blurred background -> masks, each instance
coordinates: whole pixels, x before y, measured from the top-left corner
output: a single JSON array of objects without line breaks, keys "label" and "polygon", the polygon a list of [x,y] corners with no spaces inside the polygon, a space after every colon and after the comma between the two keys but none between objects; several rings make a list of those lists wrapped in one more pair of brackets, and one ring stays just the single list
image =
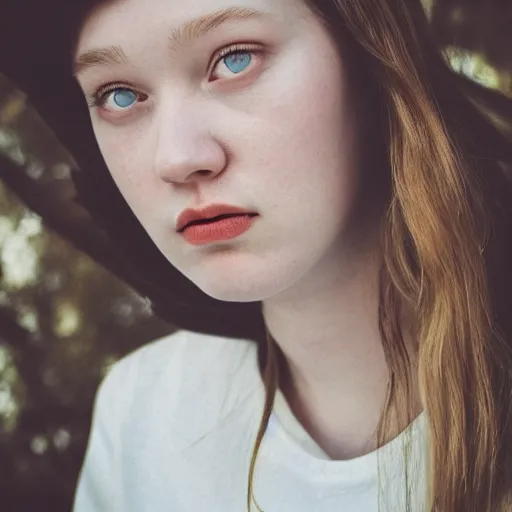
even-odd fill
[{"label": "blurred background", "polygon": [[[135,348],[177,329],[152,315],[147,303],[124,281],[103,234],[74,201],[74,188],[70,178],[73,159],[31,107],[29,99],[0,73],[0,510],[7,512],[68,512],[70,508],[89,433],[93,402],[97,387],[112,363]],[[512,4],[501,0],[423,0],[436,38],[454,69],[491,88],[495,88],[512,97]]]}]

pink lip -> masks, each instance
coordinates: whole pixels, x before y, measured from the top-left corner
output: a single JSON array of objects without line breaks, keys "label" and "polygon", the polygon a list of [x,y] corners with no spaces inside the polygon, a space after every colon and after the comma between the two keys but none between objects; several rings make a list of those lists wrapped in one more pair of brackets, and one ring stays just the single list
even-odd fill
[{"label": "pink lip", "polygon": [[213,204],[199,210],[187,208],[178,216],[176,230],[179,232],[183,232],[185,228],[187,228],[190,223],[199,220],[208,220],[223,215],[251,215],[255,217],[256,213],[248,211],[242,208],[225,204]]}]

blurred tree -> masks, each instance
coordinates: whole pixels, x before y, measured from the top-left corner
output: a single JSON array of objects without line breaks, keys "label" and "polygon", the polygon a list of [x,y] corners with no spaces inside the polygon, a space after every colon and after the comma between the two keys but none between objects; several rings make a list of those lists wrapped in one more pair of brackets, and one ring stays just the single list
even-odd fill
[{"label": "blurred tree", "polygon": [[109,365],[138,346],[173,331],[173,327],[152,316],[146,303],[126,283],[126,271],[103,233],[74,201],[74,188],[70,178],[73,161],[14,86],[0,76],[0,197],[0,461],[0,496],[6,511],[69,510],[89,431],[94,394]]}]

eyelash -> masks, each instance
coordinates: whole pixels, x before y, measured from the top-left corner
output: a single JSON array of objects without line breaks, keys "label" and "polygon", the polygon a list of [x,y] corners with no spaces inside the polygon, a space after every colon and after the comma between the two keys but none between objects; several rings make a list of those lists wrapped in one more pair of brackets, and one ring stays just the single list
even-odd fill
[{"label": "eyelash", "polygon": [[[133,90],[122,83],[112,83],[101,87],[93,93],[92,98],[87,102],[90,108],[98,107],[100,108],[105,105],[107,98],[110,93],[120,89],[124,89]],[[215,68],[222,59],[233,54],[249,52],[257,54],[262,51],[260,48],[250,44],[244,43],[239,43],[221,49],[216,55],[214,59],[214,65],[208,67]],[[146,97],[143,94],[137,93],[138,98],[141,96]]]}]

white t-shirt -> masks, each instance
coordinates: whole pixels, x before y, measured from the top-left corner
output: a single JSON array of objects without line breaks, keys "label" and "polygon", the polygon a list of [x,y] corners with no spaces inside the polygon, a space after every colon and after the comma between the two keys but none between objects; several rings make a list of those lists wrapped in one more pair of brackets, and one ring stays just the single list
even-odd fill
[{"label": "white t-shirt", "polygon": [[[247,477],[254,441],[260,421],[264,399],[264,388],[258,369],[256,344],[248,340],[238,340],[184,331],[180,331],[138,349],[115,364],[101,385],[96,397],[91,433],[75,497],[73,512],[246,512]],[[257,458],[254,483],[255,500],[264,512],[384,512],[419,511],[423,509],[426,462],[426,423],[424,412],[401,434],[379,450],[351,460],[339,461],[330,460],[295,418],[282,394],[278,391],[273,412]],[[412,484],[412,508],[406,508],[404,498]],[[409,460],[408,479],[404,475],[404,460]],[[379,486],[381,505],[378,509]]]}]

